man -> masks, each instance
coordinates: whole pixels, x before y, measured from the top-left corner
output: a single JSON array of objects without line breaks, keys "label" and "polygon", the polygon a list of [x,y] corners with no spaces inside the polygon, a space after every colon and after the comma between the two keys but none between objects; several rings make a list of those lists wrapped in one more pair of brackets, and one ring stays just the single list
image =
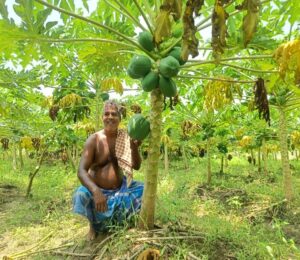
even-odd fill
[{"label": "man", "polygon": [[118,128],[121,118],[118,106],[114,101],[107,101],[104,105],[104,109],[102,119],[105,128],[92,135],[87,139],[81,159],[78,172],[78,177],[82,184],[75,193],[73,198],[74,212],[82,215],[88,218],[90,226],[88,237],[89,240],[94,240],[98,232],[107,230],[107,225],[113,221],[120,222],[124,220],[135,213],[140,209],[143,190],[143,184],[135,181],[129,182],[128,178],[124,176],[124,170],[128,171],[130,177],[131,169],[139,170],[141,163],[141,158],[138,149],[141,142],[130,139],[125,130],[119,130]]}]

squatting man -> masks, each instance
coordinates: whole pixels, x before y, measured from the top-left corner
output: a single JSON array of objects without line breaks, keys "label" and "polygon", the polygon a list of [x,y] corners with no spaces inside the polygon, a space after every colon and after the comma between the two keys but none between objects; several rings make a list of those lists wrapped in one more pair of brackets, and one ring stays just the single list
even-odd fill
[{"label": "squatting man", "polygon": [[85,216],[89,222],[90,229],[88,233],[88,239],[93,241],[99,232],[107,231],[108,227],[111,223],[120,223],[139,211],[141,206],[141,200],[144,188],[143,183],[132,180],[132,169],[139,170],[141,163],[141,158],[138,149],[142,142],[130,138],[125,129],[118,129],[121,118],[118,106],[116,102],[110,100],[105,102],[102,117],[104,128],[93,134],[87,139],[82,154],[78,171],[78,177],[82,185],[75,192],[73,199],[73,211],[78,214]]}]

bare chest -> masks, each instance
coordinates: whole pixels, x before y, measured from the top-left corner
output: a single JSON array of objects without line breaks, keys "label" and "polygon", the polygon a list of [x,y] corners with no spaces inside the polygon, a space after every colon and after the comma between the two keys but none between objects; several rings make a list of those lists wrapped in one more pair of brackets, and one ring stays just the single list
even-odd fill
[{"label": "bare chest", "polygon": [[112,138],[104,137],[98,140],[98,143],[96,147],[95,154],[94,162],[99,165],[104,165],[112,161],[116,158],[116,154],[115,149],[116,138]]}]

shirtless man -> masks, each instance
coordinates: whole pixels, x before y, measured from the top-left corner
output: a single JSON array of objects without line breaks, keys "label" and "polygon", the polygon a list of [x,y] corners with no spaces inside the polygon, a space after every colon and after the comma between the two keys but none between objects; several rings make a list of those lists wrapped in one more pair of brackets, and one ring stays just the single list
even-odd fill
[{"label": "shirtless man", "polygon": [[[88,234],[88,239],[92,240],[96,237],[97,231],[97,225],[102,230],[106,220],[112,219],[121,215],[120,210],[125,211],[127,216],[130,213],[136,213],[140,208],[142,192],[143,192],[143,184],[135,181],[134,180],[128,188],[126,185],[126,180],[118,164],[118,160],[116,156],[115,148],[118,132],[118,128],[121,118],[117,104],[112,101],[107,101],[104,106],[103,116],[102,117],[104,128],[98,132],[92,135],[87,139],[81,159],[78,172],[78,177],[83,186],[79,187],[75,194],[73,199],[74,207],[74,212],[86,216],[90,224],[90,230]],[[141,143],[136,140],[130,140],[130,144],[132,163],[132,169],[139,170],[141,163],[141,159],[138,148]]]}]

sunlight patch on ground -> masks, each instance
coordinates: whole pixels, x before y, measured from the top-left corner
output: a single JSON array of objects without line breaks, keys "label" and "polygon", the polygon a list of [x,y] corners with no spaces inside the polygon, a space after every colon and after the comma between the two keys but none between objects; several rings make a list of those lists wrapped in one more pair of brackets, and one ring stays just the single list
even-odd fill
[{"label": "sunlight patch on ground", "polygon": [[38,251],[70,244],[74,244],[78,240],[84,240],[86,234],[88,230],[87,222],[84,222],[82,218],[72,217],[70,218],[67,216],[58,221],[54,219],[46,223],[39,225],[26,226],[17,228],[14,230],[8,231],[2,234],[2,240],[1,244],[3,247],[0,254],[0,258],[6,255],[10,255],[24,251],[36,246],[38,246],[31,251]]}]

